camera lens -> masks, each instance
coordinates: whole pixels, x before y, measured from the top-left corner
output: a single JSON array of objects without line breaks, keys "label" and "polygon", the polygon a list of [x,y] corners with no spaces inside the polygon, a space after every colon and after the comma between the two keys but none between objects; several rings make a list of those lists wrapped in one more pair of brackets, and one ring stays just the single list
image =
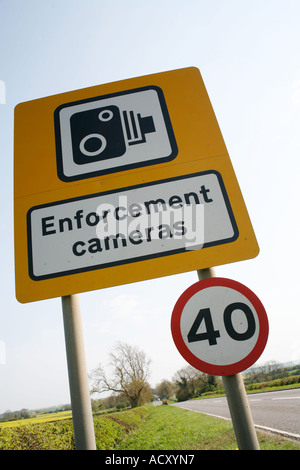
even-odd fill
[{"label": "camera lens", "polygon": [[94,162],[123,156],[126,151],[126,146],[124,138],[122,125],[119,108],[114,105],[109,105],[104,107],[97,107],[79,112],[73,114],[70,119],[72,142],[73,158],[75,163],[81,165]]},{"label": "camera lens", "polygon": [[[94,133],[95,134],[90,134],[84,137],[81,141],[79,146],[80,150],[84,155],[89,156],[93,156],[100,155],[104,150],[106,148],[107,142],[104,136],[103,135]],[[95,148],[96,146],[96,150],[87,150],[90,148]]]}]

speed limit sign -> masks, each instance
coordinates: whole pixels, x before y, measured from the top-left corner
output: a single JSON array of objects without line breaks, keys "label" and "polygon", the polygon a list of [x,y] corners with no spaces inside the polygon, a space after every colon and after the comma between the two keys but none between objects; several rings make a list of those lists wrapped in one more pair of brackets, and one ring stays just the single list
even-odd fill
[{"label": "speed limit sign", "polygon": [[225,376],[236,374],[246,369],[255,363],[262,353],[266,345],[269,331],[268,320],[265,310],[260,300],[250,289],[238,282],[229,279],[213,277],[198,282],[189,287],[179,298],[173,310],[171,321],[171,328],[173,339],[178,350],[185,360],[195,368],[208,374]]}]

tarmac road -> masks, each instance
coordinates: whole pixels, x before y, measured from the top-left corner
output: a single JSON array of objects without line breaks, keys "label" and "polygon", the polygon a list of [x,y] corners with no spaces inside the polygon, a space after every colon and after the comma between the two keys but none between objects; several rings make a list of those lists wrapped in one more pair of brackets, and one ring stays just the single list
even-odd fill
[{"label": "tarmac road", "polygon": [[[288,390],[258,393],[248,395],[248,400],[255,426],[284,436],[293,438],[300,439],[300,388]],[[186,401],[173,404],[172,406],[176,406],[194,411],[216,416],[221,418],[230,419],[230,414],[226,397],[220,397]]]}]

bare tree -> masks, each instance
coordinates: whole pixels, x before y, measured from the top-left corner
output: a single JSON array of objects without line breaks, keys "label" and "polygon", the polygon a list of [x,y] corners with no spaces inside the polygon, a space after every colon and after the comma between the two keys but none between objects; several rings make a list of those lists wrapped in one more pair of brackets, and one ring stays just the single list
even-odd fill
[{"label": "bare tree", "polygon": [[110,364],[112,367],[112,376],[108,378],[101,364],[90,373],[90,379],[92,383],[91,393],[101,393],[107,391],[111,391],[117,393],[122,393],[128,400],[132,408],[138,406],[151,399],[152,392],[148,383],[150,360],[146,357],[145,353],[137,348],[124,343],[118,342],[114,352],[110,352]]}]

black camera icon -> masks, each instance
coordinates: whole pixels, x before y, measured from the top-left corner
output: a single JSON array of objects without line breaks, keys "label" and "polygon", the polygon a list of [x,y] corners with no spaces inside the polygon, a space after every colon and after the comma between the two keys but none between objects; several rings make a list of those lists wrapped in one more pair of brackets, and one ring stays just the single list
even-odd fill
[{"label": "black camera icon", "polygon": [[108,106],[82,111],[73,114],[70,119],[72,147],[73,158],[75,163],[81,165],[113,158],[121,157],[126,153],[127,145],[134,145],[146,142],[146,133],[155,132],[154,120],[152,116],[141,117],[141,114],[130,111],[120,111],[119,107],[115,105],[108,105]]},{"label": "black camera icon", "polygon": [[166,103],[162,89],[153,85],[121,91],[116,93],[89,97],[78,101],[72,101],[61,104],[54,111],[54,123],[57,170],[58,177],[63,181],[68,182],[88,178],[165,162],[174,159],[178,153],[178,149]]}]

